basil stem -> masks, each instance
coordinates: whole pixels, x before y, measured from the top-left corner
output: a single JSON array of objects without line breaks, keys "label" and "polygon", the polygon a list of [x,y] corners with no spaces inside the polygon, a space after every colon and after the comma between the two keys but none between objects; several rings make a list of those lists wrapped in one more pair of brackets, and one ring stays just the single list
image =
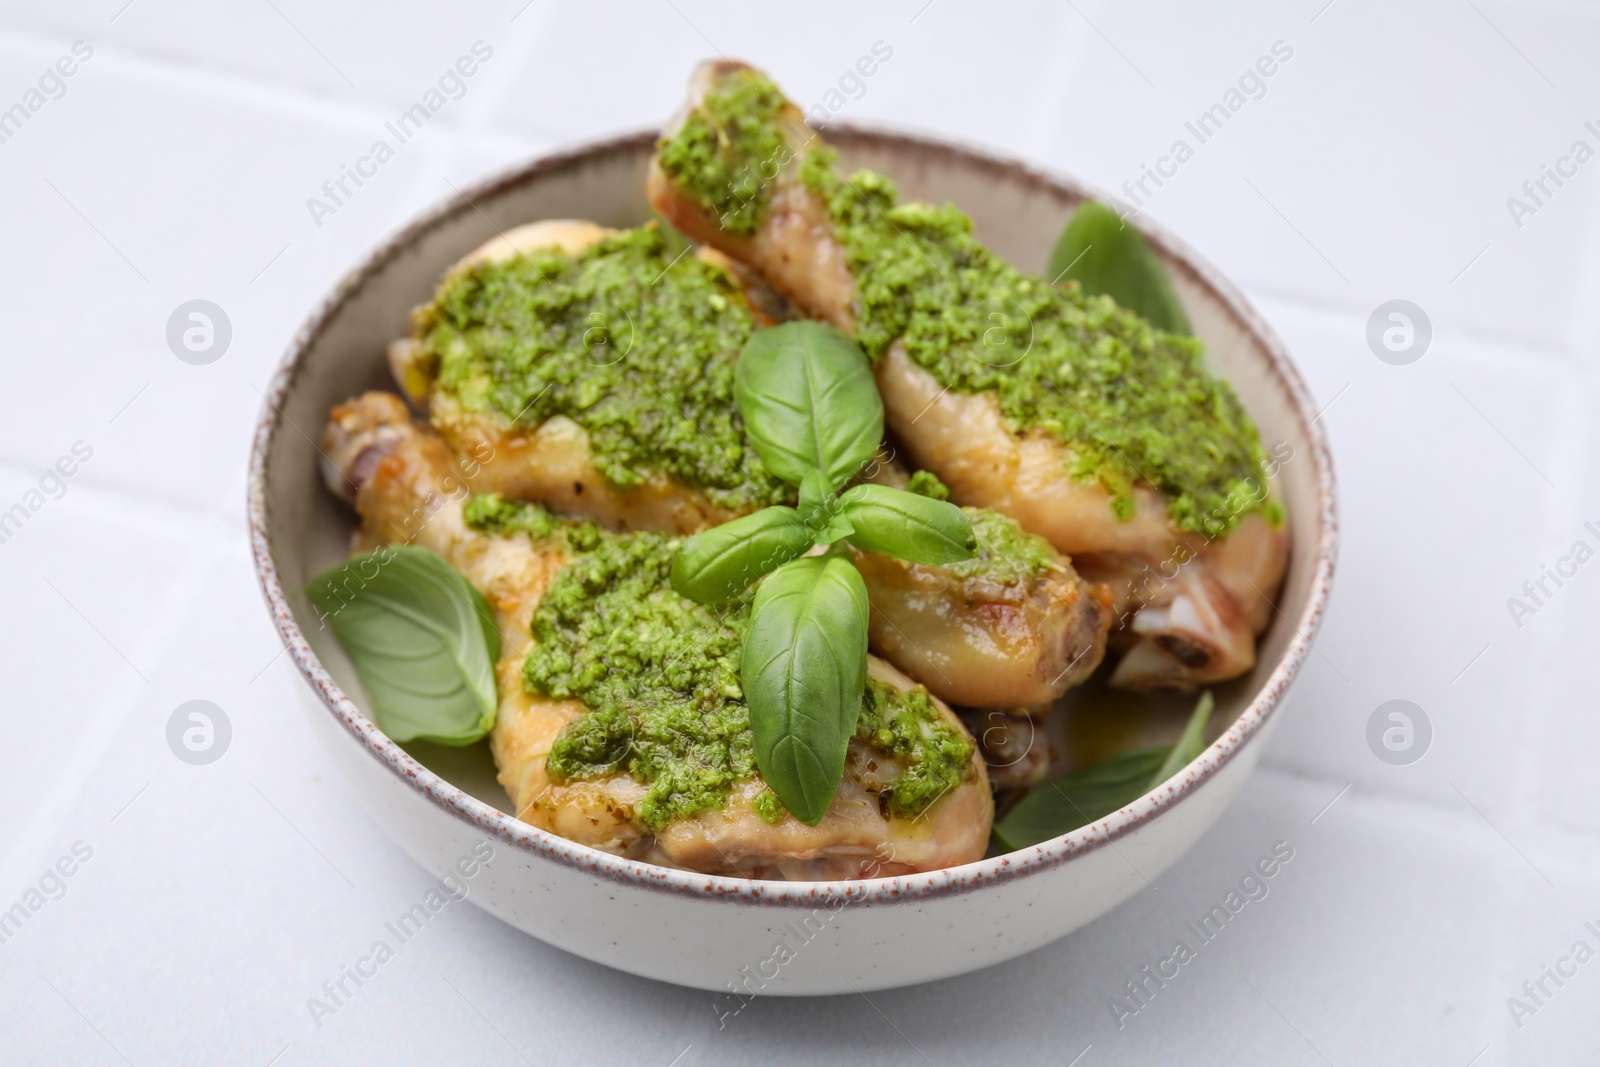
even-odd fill
[{"label": "basil stem", "polygon": [[820,471],[810,471],[799,484],[797,507],[803,521],[814,530],[822,530],[837,510],[837,500],[834,487],[829,484],[826,476]]}]

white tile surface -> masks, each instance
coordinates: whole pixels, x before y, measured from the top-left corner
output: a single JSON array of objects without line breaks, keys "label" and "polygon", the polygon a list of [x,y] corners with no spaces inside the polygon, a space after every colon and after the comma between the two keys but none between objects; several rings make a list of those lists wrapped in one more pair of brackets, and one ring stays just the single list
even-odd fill
[{"label": "white tile surface", "polygon": [[[1440,334],[1420,363],[1396,367],[1377,361],[1366,348],[1361,321],[1268,299],[1261,305],[1308,373],[1336,449],[1342,517],[1340,574],[1332,606],[1306,673],[1289,698],[1290,711],[1268,761],[1312,774],[1461,805],[1461,792],[1489,812],[1522,811],[1532,800],[1530,740],[1550,724],[1570,717],[1561,705],[1573,697],[1554,618],[1534,617],[1517,631],[1504,604],[1553,552],[1583,531],[1569,514],[1571,496],[1582,482],[1582,457],[1566,445],[1584,432],[1584,379],[1560,362],[1503,346]],[[1366,719],[1380,704],[1397,697],[1419,703],[1434,724],[1433,747],[1419,763],[1394,768],[1369,757],[1364,734]]]},{"label": "white tile surface", "polygon": [[[1587,1062],[1600,1034],[1600,961],[1588,964],[1518,1028],[1506,1003],[1600,919],[1600,705],[1587,671],[1600,574],[1586,566],[1518,628],[1505,604],[1600,519],[1595,433],[1600,162],[1584,168],[1518,229],[1504,202],[1600,117],[1600,12],[1582,4],[1304,2],[999,4],[943,0],[758,9],[727,3],[386,5],[102,0],[72,7],[24,0],[0,5],[0,103],[17,99],[78,38],[95,54],[0,153],[7,228],[0,249],[11,385],[0,426],[0,506],[10,506],[79,440],[95,453],[0,552],[6,745],[0,749],[0,900],[15,900],[79,840],[94,853],[0,955],[0,1060],[21,1063],[679,1062],[1071,1062],[1516,1064]],[[1071,172],[1116,192],[1279,39],[1295,54],[1146,207],[1243,284],[1287,340],[1326,410],[1342,487],[1344,541],[1336,600],[1262,769],[1209,837],[1148,892],[1069,939],[991,972],[873,997],[758,1002],[720,1031],[707,996],[615,974],[542,945],[467,907],[452,909],[319,1030],[303,1002],[422,888],[421,874],[345,797],[300,718],[301,690],[258,603],[240,522],[246,441],[265,379],[307,308],[378,239],[457,185],[552,145],[657,122],[676,107],[692,63],[719,50],[769,67],[799,100],[816,102],[878,40],[894,52],[839,117],[932,130]],[[1297,850],[1270,892],[1120,1030],[1108,999],[1277,840]],[[478,39],[495,51],[465,93],[319,228],[305,204]],[[1363,340],[1368,314],[1393,296],[1421,303],[1436,329],[1430,354],[1409,368],[1380,364]],[[235,331],[225,358],[200,368],[173,359],[163,337],[174,307],[198,296],[222,305]],[[1423,761],[1390,768],[1365,748],[1367,716],[1396,696],[1422,705],[1436,733]],[[162,741],[173,708],[199,697],[226,710],[235,742],[215,766],[181,765]]]},{"label": "white tile surface", "polygon": [[[1477,5],[1435,0],[1401,6],[1373,0],[1338,0],[1311,23],[1321,2],[1302,4],[1105,3],[1092,16],[1106,37],[1082,50],[1047,151],[1052,162],[1088,176],[1114,193],[1183,138],[1196,153],[1146,205],[1242,282],[1335,306],[1363,319],[1377,303],[1400,296],[1427,308],[1440,330],[1456,327],[1570,351],[1585,342],[1594,322],[1587,306],[1600,174],[1585,168],[1518,229],[1505,202],[1581,136],[1600,150],[1600,138],[1582,129],[1592,110],[1592,67],[1573,54],[1595,35],[1592,9]],[[1184,128],[1238,83],[1239,76],[1278,41],[1292,51],[1261,92],[1204,143]],[[1483,16],[1513,39],[1564,89],[1553,90]],[[1155,82],[1147,86],[1130,62]]]}]

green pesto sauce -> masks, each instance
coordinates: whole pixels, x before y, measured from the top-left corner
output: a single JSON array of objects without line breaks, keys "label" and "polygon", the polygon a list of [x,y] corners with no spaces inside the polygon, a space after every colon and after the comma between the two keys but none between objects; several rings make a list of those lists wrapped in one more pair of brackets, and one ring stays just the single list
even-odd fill
[{"label": "green pesto sauce", "polygon": [[769,789],[764,789],[754,798],[753,807],[757,814],[762,820],[770,825],[777,825],[787,815],[787,810],[781,800]]},{"label": "green pesto sauce", "polygon": [[[961,579],[979,578],[1007,585],[1028,581],[1043,572],[1059,566],[1058,555],[1047,540],[1024,529],[1015,520],[989,509],[964,508],[975,534],[977,550],[973,558],[942,566],[942,570]],[[932,472],[919,470],[908,476],[906,491],[941,501],[949,501],[950,489]]]},{"label": "green pesto sauce", "polygon": [[810,151],[801,171],[808,186],[825,200],[857,285],[857,338],[870,357],[877,360],[898,338],[911,359],[950,389],[967,394],[992,393],[1013,432],[1045,432],[1073,449],[1072,476],[1098,479],[1112,495],[1112,509],[1122,518],[1133,517],[1132,484],[1144,479],[1166,493],[1170,519],[1179,528],[1217,537],[1232,527],[1241,514],[1227,502],[1256,495],[1265,458],[1256,429],[1229,386],[1205,372],[1199,341],[1161,332],[1105,297],[1085,296],[1074,282],[1062,288],[1019,271],[983,247],[972,235],[970,219],[951,205],[901,204],[889,179],[864,170],[844,180],[835,171],[831,149]]},{"label": "green pesto sauce", "polygon": [[1059,556],[1047,540],[1027,531],[1011,518],[989,509],[963,508],[971,523],[977,542],[977,551],[973,558],[942,566],[943,570],[959,579],[983,579],[1003,585],[1013,585],[1031,580],[1046,571],[1059,567]]},{"label": "green pesto sauce", "polygon": [[690,255],[674,261],[655,227],[625,231],[575,255],[552,249],[496,263],[479,263],[447,278],[432,301],[416,314],[414,332],[440,359],[438,387],[454,395],[469,411],[491,410],[530,428],[557,414],[570,418],[587,432],[598,470],[613,486],[633,487],[658,471],[705,490],[714,503],[737,509],[787,500],[792,493],[765,468],[747,441],[733,395],[734,363],[754,324],[741,294],[721,270]]},{"label": "green pesto sauce", "polygon": [[[739,674],[740,655],[749,620],[750,598],[712,608],[689,601],[670,589],[670,564],[681,541],[658,533],[597,534],[590,546],[557,574],[532,618],[533,645],[522,670],[527,690],[559,699],[578,699],[589,710],[562,730],[547,759],[547,769],[556,781],[605,776],[622,769],[647,787],[634,813],[643,826],[656,831],[675,821],[724,804],[733,786],[759,777]],[[963,776],[972,745],[961,732],[941,721],[923,689],[901,694],[869,682],[856,735],[907,765],[888,793],[888,806],[895,814],[916,816]],[[757,814],[771,822],[784,813],[776,796],[766,792],[756,798]]]},{"label": "green pesto sauce", "polygon": [[478,532],[503,535],[520,532],[529,534],[534,540],[545,540],[562,532],[563,524],[546,509],[535,503],[510,500],[498,493],[472,495],[463,505],[463,520],[468,527]]},{"label": "green pesto sauce", "polygon": [[522,671],[526,688],[559,699],[576,698],[590,710],[564,728],[547,758],[547,768],[556,781],[601,776],[622,769],[648,787],[634,814],[650,830],[723,803],[731,786],[757,776],[749,718],[739,679],[739,655],[748,620],[748,608],[722,612],[690,601],[672,591],[668,572],[679,541],[656,533],[609,537],[559,571],[532,618],[533,644]]},{"label": "green pesto sauce", "polygon": [[947,485],[930,471],[918,470],[909,476],[905,487],[906,491],[939,501],[949,501],[951,493]]},{"label": "green pesto sauce", "polygon": [[869,678],[855,737],[908,763],[888,791],[888,809],[894,815],[915,818],[971,774],[972,743],[962,731],[941,718],[926,689],[919,687],[903,692]]},{"label": "green pesto sauce", "polygon": [[778,119],[786,100],[771,80],[753,73],[738,73],[726,76],[674,136],[659,141],[657,160],[664,173],[703,207],[717,216],[722,229],[747,237],[758,227],[771,193],[772,180],[787,158]]}]

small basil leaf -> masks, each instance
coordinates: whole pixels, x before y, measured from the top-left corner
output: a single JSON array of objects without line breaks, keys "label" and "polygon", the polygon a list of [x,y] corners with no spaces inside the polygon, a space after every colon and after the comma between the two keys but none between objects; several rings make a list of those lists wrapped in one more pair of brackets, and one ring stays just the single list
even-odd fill
[{"label": "small basil leaf", "polygon": [[782,480],[798,487],[812,470],[823,472],[831,489],[845,484],[881,446],[884,410],[867,357],[853,340],[836,329],[817,322],[797,321],[754,332],[743,348],[735,370],[736,399],[752,444],[765,465]]},{"label": "small basil leaf", "polygon": [[816,544],[831,545],[849,538],[855,533],[855,529],[848,514],[841,510],[833,512],[824,528],[816,534]]},{"label": "small basil leaf", "polygon": [[1054,282],[1075,278],[1088,295],[1104,294],[1159,329],[1184,336],[1192,333],[1189,322],[1162,264],[1139,231],[1108,207],[1090,200],[1080,205],[1058,239],[1050,257],[1047,274]]},{"label": "small basil leaf", "polygon": [[699,603],[718,603],[740,594],[759,578],[804,553],[814,544],[815,531],[808,527],[794,508],[773,506],[707,530],[686,540],[674,558],[671,571],[672,587],[680,594]]},{"label": "small basil leaf", "polygon": [[843,776],[848,745],[859,719],[866,680],[868,601],[864,582],[852,564],[841,557],[810,557],[789,563],[769,576],[758,588],[741,660],[741,679],[750,714],[756,759],[766,783],[792,814],[808,825],[816,826],[823,818]]},{"label": "small basil leaf", "polygon": [[1200,698],[1177,742],[1172,747],[1167,759],[1152,777],[1147,786],[1147,791],[1153,790],[1176,774],[1205,749],[1204,734],[1205,727],[1214,708],[1214,697],[1208,689]]},{"label": "small basil leaf", "polygon": [[992,828],[995,838],[1002,847],[1011,851],[1058,837],[1119,810],[1162,785],[1204,750],[1204,730],[1215,704],[1209,690],[1202,695],[1175,745],[1159,746],[1128,751],[1036,788]]},{"label": "small basil leaf", "polygon": [[827,477],[820,471],[810,471],[800,483],[797,507],[803,521],[813,529],[820,529],[825,526],[835,509],[837,499]]},{"label": "small basil leaf", "polygon": [[917,564],[940,565],[974,558],[976,548],[976,537],[968,516],[957,506],[913,493],[873,484],[854,486],[841,495],[841,503],[854,531],[850,536],[851,543],[862,550],[885,553]]},{"label": "small basil leaf", "polygon": [[494,665],[500,650],[499,634],[485,599],[438,554],[421,547],[389,546],[358,555],[310,580],[306,593],[347,651],[370,701],[376,723],[397,742],[425,739],[449,745],[465,745],[480,739],[494,724],[496,709]]},{"label": "small basil leaf", "polygon": [[994,825],[994,835],[1004,849],[1012,851],[1058,837],[1125,807],[1149,791],[1151,775],[1162,766],[1172,746],[1155,746],[1126,752],[1035,788]]}]

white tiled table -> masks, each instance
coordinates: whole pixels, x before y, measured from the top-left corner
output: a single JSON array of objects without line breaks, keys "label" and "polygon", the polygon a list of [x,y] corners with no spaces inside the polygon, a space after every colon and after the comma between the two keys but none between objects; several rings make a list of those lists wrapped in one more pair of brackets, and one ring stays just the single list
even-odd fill
[{"label": "white tiled table", "polygon": [[[0,1063],[930,1063],[1594,1063],[1600,1030],[1600,962],[1588,962],[1518,1027],[1506,1003],[1600,919],[1600,713],[1588,636],[1600,605],[1600,563],[1585,567],[1518,628],[1505,603],[1600,518],[1594,363],[1600,341],[1600,160],[1588,163],[1517,226],[1505,201],[1570,149],[1600,112],[1600,9],[1484,0],[1018,3],[805,4],[785,14],[686,0],[585,4],[147,0],[0,4],[0,110],[16,102],[79,39],[94,53],[0,149],[0,270],[8,391],[0,426],[0,512],[21,500],[76,442],[93,454],[1,547],[0,909],[11,906],[75,845],[92,854],[0,951]],[[262,388],[301,316],[349,265],[410,215],[491,169],[556,145],[657,122],[676,105],[692,63],[718,50],[766,65],[799,100],[815,101],[878,40],[894,53],[840,117],[913,127],[987,144],[1115,190],[1159,157],[1278,40],[1293,55],[1146,206],[1242,284],[1288,341],[1326,412],[1341,477],[1344,541],[1335,604],[1262,768],[1213,832],[1151,890],[1084,931],[1009,965],[953,981],[874,996],[756,1003],[719,1031],[710,996],[616,974],[545,947],[469,907],[448,910],[320,1029],[305,1002],[423,890],[426,878],[367,820],[322,761],[250,573],[243,521],[243,463]],[[1270,891],[1120,1030],[1107,1002],[1277,840],[1297,851]],[[494,52],[456,100],[318,227],[305,204],[479,39]],[[1403,696],[1427,709],[1435,739],[1421,763],[1393,768],[1367,750],[1364,725],[1379,703]],[[1370,311],[1396,296],[1420,303],[1435,327],[1431,350],[1409,367],[1380,363],[1363,340]],[[193,297],[217,301],[233,322],[232,348],[209,367],[180,363],[163,340],[168,314]],[[220,763],[188,767],[167,750],[164,725],[176,705],[198,697],[227,710],[234,742]]]}]

